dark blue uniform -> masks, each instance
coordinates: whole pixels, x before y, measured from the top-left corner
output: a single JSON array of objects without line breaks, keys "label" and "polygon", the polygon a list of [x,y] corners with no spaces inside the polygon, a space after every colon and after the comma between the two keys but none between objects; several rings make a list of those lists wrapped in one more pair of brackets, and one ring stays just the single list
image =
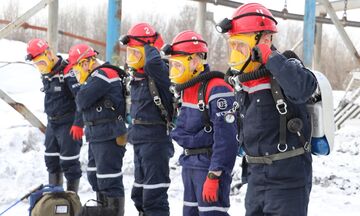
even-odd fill
[{"label": "dark blue uniform", "polygon": [[[182,106],[176,123],[176,127],[171,133],[172,138],[181,146],[185,149],[191,149],[208,148],[212,149],[212,153],[197,154],[191,155],[182,154],[179,159],[182,166],[182,175],[184,187],[184,199],[183,216],[211,215],[214,216],[228,215],[227,211],[230,206],[229,198],[231,179],[231,174],[235,161],[238,146],[236,139],[236,123],[226,123],[224,120],[224,115],[232,106],[235,100],[233,90],[223,79],[215,78],[209,81],[206,91],[205,100],[213,130],[209,132],[205,132],[204,127],[204,117],[198,106],[198,94],[200,83],[195,84],[195,85],[184,90],[182,94]],[[219,192],[218,194],[219,198],[217,202],[211,203],[204,202],[202,198],[202,191],[204,182],[209,171],[223,171],[220,179]],[[203,73],[210,71],[207,65]]]},{"label": "dark blue uniform", "polygon": [[122,160],[126,150],[124,146],[121,146],[116,143],[116,138],[126,134],[126,128],[123,119],[125,112],[125,100],[122,91],[122,86],[121,81],[116,71],[112,69],[100,66],[92,72],[90,76],[81,87],[76,98],[77,107],[83,114],[83,119],[86,126],[85,131],[86,138],[89,143],[88,179],[94,191],[100,192],[109,197],[124,197],[124,190],[122,178]]},{"label": "dark blue uniform", "polygon": [[144,212],[146,216],[160,216],[169,215],[169,211],[167,190],[170,184],[169,171],[169,160],[173,153],[173,146],[167,131],[166,123],[160,112],[159,108],[155,104],[149,90],[148,77],[151,77],[155,82],[163,104],[170,114],[172,114],[172,96],[169,89],[171,83],[168,77],[168,68],[164,61],[162,60],[158,50],[154,47],[145,44],[145,53],[146,57],[143,76],[135,76],[131,83],[131,103],[130,114],[134,123],[129,128],[129,141],[134,147],[135,179],[131,195],[136,207],[139,211]]},{"label": "dark blue uniform", "polygon": [[[271,164],[259,164],[249,163],[247,169],[243,170],[248,183],[248,187],[245,201],[246,215],[283,215],[302,216],[307,214],[307,207],[311,188],[312,168],[311,164],[312,162],[311,153],[305,152],[304,154],[289,158],[275,161]],[[260,79],[242,83],[243,90],[239,92],[237,100],[240,104],[240,111],[241,125],[239,138],[240,144],[242,144],[247,155],[256,157],[276,154],[280,153],[277,147],[279,143],[280,125],[280,115],[277,109],[271,92],[270,77],[260,78]],[[296,117],[301,119],[304,125],[301,131],[307,141],[309,140],[311,131],[310,119],[305,104],[316,88],[316,80],[310,71],[303,66],[298,60],[292,59],[288,59],[275,51],[270,57],[265,66],[275,78],[282,89],[287,103],[287,110],[292,113],[292,117]],[[286,137],[287,151],[289,151],[304,147],[297,134],[289,132],[286,128]]]},{"label": "dark blue uniform", "polygon": [[[70,76],[70,73],[64,74],[63,70],[53,75],[45,75],[41,78],[44,86],[43,90],[45,94],[44,103],[45,112],[48,118],[48,122],[45,137],[45,162],[49,173],[55,173],[64,172],[65,177],[69,181],[81,178],[81,172],[79,159],[80,155],[79,154],[82,141],[75,141],[70,134],[70,129],[72,125],[83,127],[82,117],[80,113],[76,111],[75,97],[79,89],[79,85],[75,77]],[[62,58],[58,55],[59,59],[51,71],[57,71],[61,65]]]}]

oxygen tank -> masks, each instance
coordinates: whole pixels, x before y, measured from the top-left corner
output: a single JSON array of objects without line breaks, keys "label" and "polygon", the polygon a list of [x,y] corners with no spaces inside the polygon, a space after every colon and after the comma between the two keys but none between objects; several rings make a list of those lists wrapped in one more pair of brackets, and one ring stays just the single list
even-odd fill
[{"label": "oxygen tank", "polygon": [[328,80],[321,72],[313,71],[318,83],[318,87],[316,91],[313,95],[307,106],[308,111],[311,117],[312,125],[311,150],[314,155],[328,155],[332,151],[334,143],[334,136],[335,128],[333,106],[333,102],[332,89],[330,84]]}]

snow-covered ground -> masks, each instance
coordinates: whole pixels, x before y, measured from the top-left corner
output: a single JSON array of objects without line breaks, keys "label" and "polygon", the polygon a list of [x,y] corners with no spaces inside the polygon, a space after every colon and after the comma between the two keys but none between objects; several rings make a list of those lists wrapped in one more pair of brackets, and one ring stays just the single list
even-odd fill
[{"label": "snow-covered ground", "polygon": [[[309,216],[336,215],[352,216],[359,215],[360,209],[360,121],[352,121],[336,132],[335,148],[331,155],[326,157],[313,157],[314,162],[313,185],[309,207]],[[44,135],[37,129],[31,126],[21,115],[16,112],[7,104],[0,100],[0,213],[25,194],[31,189],[47,181],[47,173],[43,157],[44,147]],[[41,86],[40,74],[30,65],[16,63],[5,66],[1,61],[23,61],[25,54],[26,45],[22,42],[12,41],[1,39],[0,44],[0,89],[4,90],[14,99],[24,104],[40,119],[45,123],[47,118],[43,111],[43,94],[40,90]],[[172,182],[169,191],[169,199],[171,211],[171,216],[177,216],[182,215],[182,194],[183,190],[180,173],[181,169],[177,164],[177,159],[181,149],[176,146],[176,153],[170,162]],[[126,215],[132,216],[136,215],[136,211],[131,200],[130,195],[133,179],[133,165],[132,161],[133,155],[132,146],[128,145],[123,167],[126,198]],[[231,197],[231,207],[229,211],[229,215],[244,215],[244,200],[246,185],[240,191],[236,191]],[[81,180],[79,195],[83,203],[89,199],[95,197],[87,180],[85,171]],[[28,202],[25,200],[9,210],[3,216],[23,216],[27,215]],[[83,171],[86,166],[88,144],[83,144],[80,158]],[[341,97],[342,92],[334,92],[335,101]],[[239,170],[240,157],[234,170]]]}]

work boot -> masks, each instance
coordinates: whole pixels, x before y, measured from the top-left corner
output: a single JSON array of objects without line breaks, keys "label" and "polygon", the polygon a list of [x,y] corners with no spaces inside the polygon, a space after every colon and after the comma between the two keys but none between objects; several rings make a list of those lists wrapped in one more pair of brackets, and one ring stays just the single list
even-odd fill
[{"label": "work boot", "polygon": [[61,186],[63,185],[63,173],[61,172],[58,172],[54,173],[49,173],[49,183],[50,185]]},{"label": "work boot", "polygon": [[99,192],[96,192],[96,200],[101,203],[101,205],[105,207],[106,205],[107,207],[107,202],[106,197],[103,193]]},{"label": "work boot", "polygon": [[76,193],[77,193],[79,188],[79,184],[80,178],[79,179],[69,180],[67,182],[67,191],[72,191]]},{"label": "work boot", "polygon": [[107,201],[107,207],[114,210],[115,215],[113,216],[124,216],[124,206],[125,198],[123,197],[106,197]]}]

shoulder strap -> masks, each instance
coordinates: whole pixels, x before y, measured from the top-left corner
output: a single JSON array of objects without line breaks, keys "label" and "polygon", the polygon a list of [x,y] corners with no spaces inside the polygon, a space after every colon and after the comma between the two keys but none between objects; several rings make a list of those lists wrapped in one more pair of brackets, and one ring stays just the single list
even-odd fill
[{"label": "shoulder strap", "polygon": [[271,76],[271,92],[276,105],[276,107],[280,115],[280,129],[279,140],[278,149],[281,153],[281,151],[286,151],[287,149],[286,138],[287,122],[287,118],[290,114],[287,109],[287,104],[281,88],[275,78],[276,77]]},{"label": "shoulder strap", "polygon": [[212,130],[212,125],[210,119],[210,117],[208,111],[206,107],[206,90],[210,80],[211,79],[201,82],[198,92],[198,105],[197,103],[200,112],[202,112],[205,126],[204,125],[204,130],[206,133],[210,133]]},{"label": "shoulder strap", "polygon": [[147,76],[150,93],[156,106],[157,106],[160,111],[162,117],[163,117],[167,124],[168,129],[170,129],[172,126],[172,118],[162,102],[158,89],[154,80],[154,79],[149,76]]},{"label": "shoulder strap", "polygon": [[300,118],[294,117],[293,117],[291,112],[288,110],[286,101],[281,88],[277,81],[276,81],[275,77],[271,76],[271,89],[272,95],[276,105],[276,107],[280,115],[280,118],[279,143],[277,147],[280,152],[284,152],[287,151],[286,135],[287,129],[292,133],[294,133],[298,135],[300,141],[303,145],[304,149],[307,151],[309,151],[311,147],[310,147],[309,143],[301,132],[301,130],[303,126],[303,122]]},{"label": "shoulder strap", "polygon": [[118,67],[110,64],[106,62],[106,63],[103,64],[95,68],[93,71],[97,71],[95,70],[103,68],[108,68],[113,70],[116,71],[120,78],[122,79],[128,76],[127,75],[125,72],[125,71]]}]

